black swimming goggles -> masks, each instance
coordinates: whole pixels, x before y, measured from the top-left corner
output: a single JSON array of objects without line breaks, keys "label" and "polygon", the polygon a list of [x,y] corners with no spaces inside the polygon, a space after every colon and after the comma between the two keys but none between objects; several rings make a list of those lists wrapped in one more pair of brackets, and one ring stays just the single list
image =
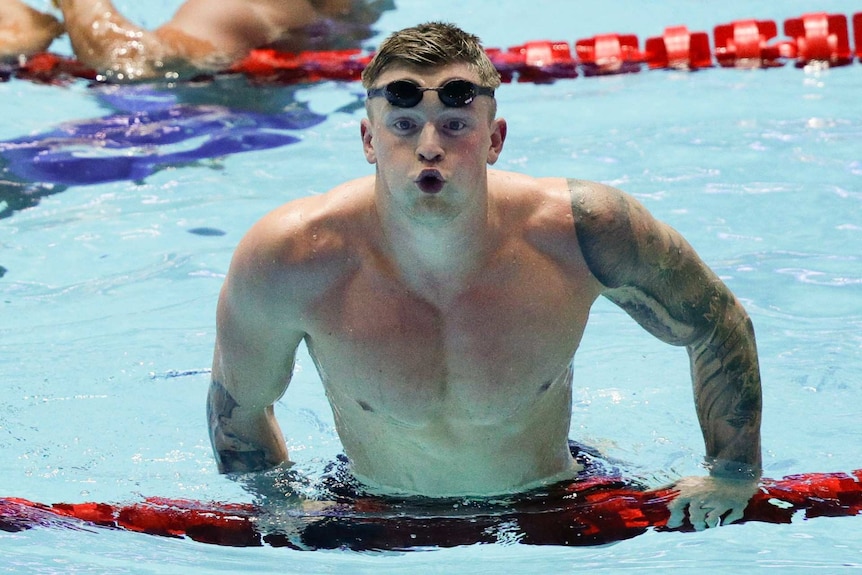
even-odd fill
[{"label": "black swimming goggles", "polygon": [[389,83],[382,87],[369,89],[367,93],[368,98],[384,96],[391,105],[401,108],[412,108],[419,104],[427,91],[436,91],[440,100],[445,106],[457,108],[469,105],[479,94],[494,98],[494,89],[477,85],[469,81],[461,79],[453,79],[438,87],[422,87],[411,80],[397,80]]}]

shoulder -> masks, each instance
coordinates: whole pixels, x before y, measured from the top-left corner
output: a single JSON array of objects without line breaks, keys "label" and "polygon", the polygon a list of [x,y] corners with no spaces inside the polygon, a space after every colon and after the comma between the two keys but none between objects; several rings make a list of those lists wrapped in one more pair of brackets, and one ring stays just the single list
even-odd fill
[{"label": "shoulder", "polygon": [[536,178],[519,173],[496,170],[489,170],[489,187],[490,193],[500,207],[499,213],[512,220],[509,224],[515,224],[517,220],[528,229],[536,227],[571,231],[572,219],[571,201],[566,180],[562,178]]},{"label": "shoulder", "polygon": [[235,284],[241,282],[246,288],[255,292],[255,297],[286,299],[290,297],[305,299],[309,293],[317,293],[356,265],[356,255],[365,236],[363,232],[368,213],[369,183],[366,179],[352,181],[337,187],[324,194],[306,197],[289,202],[272,211],[255,223],[238,244],[231,263],[228,279]]},{"label": "shoulder", "polygon": [[615,234],[621,232],[620,228],[631,225],[634,220],[644,219],[651,221],[652,217],[643,205],[632,196],[616,188],[596,182],[576,179],[566,179],[567,187],[570,191],[571,204],[574,217],[577,225],[595,232],[613,230]]},{"label": "shoulder", "polygon": [[565,178],[536,178],[517,173],[496,171],[489,171],[489,186],[492,198],[496,198],[500,223],[509,235],[520,237],[535,249],[568,268],[582,270],[585,263],[576,233],[575,219],[572,206],[572,194]]},{"label": "shoulder", "polygon": [[535,178],[518,173],[495,170],[489,172],[489,185],[493,194],[504,201],[506,210],[518,216],[535,219],[546,225],[556,223],[564,226],[590,228],[594,231],[607,230],[608,226],[615,227],[624,226],[640,219],[651,221],[652,217],[642,204],[632,196],[616,188],[595,181],[561,178]]},{"label": "shoulder", "polygon": [[517,221],[529,235],[531,242],[543,251],[562,257],[582,258],[595,277],[608,288],[640,281],[644,273],[650,273],[653,265],[660,267],[673,264],[667,261],[667,254],[690,254],[691,250],[682,237],[670,227],[660,222],[634,197],[614,187],[592,181],[560,178],[532,178],[503,172],[496,174],[497,185],[507,197],[508,210],[517,215]]},{"label": "shoulder", "polygon": [[558,232],[574,236],[574,232],[585,234],[618,235],[635,221],[652,219],[650,214],[635,198],[616,188],[593,181],[561,178],[535,178],[521,174],[501,171],[489,172],[489,185],[492,194],[502,205],[512,224],[519,223],[526,229],[539,229],[549,233]]},{"label": "shoulder", "polygon": [[618,189],[597,183],[578,180],[568,180],[572,193],[572,208],[579,245],[592,271],[604,285],[611,288],[636,285],[651,286],[654,291],[671,276],[679,286],[690,278],[706,279],[711,273],[684,237],[669,225],[656,219],[636,198]]},{"label": "shoulder", "polygon": [[652,243],[657,234],[665,234],[672,231],[669,227],[655,219],[642,203],[632,196],[616,188],[595,182],[572,179],[566,181],[570,190],[572,210],[578,237],[583,249],[592,252],[600,248],[610,250],[615,258],[624,256],[637,257],[631,251]]}]

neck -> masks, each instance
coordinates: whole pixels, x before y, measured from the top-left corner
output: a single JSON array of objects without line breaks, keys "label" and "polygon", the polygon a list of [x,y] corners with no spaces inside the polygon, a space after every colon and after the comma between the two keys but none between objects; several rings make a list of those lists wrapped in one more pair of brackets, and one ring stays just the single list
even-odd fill
[{"label": "neck", "polygon": [[473,277],[480,271],[487,261],[493,232],[487,201],[467,209],[452,218],[413,218],[402,213],[393,213],[378,204],[378,213],[382,231],[383,249],[398,274],[409,287],[430,301],[442,303],[462,292],[468,287]]}]

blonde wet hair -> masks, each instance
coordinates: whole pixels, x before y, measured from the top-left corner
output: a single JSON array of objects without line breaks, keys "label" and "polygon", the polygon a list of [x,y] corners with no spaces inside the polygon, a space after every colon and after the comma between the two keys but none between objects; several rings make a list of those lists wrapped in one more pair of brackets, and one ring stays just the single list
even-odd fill
[{"label": "blonde wet hair", "polygon": [[428,22],[393,33],[381,44],[371,61],[362,73],[362,84],[367,89],[372,88],[384,71],[392,67],[401,66],[420,69],[435,68],[455,64],[466,64],[476,72],[481,85],[496,89],[501,83],[500,76],[485,52],[478,37],[463,30],[452,24],[441,22]]}]

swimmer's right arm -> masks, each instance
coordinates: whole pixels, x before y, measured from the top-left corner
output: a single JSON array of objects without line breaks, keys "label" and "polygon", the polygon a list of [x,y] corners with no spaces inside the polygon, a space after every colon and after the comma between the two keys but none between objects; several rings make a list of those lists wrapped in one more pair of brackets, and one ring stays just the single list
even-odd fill
[{"label": "swimmer's right arm", "polygon": [[217,311],[217,329],[211,383],[207,399],[207,415],[211,442],[219,470],[223,473],[248,472],[267,469],[288,461],[288,453],[282,433],[274,415],[274,404],[285,392],[292,374],[296,350],[305,333],[291,326],[291,313],[283,304],[284,298],[278,296],[278,285],[270,281],[266,252],[250,233],[238,247],[219,299]]},{"label": "swimmer's right arm", "polygon": [[207,414],[211,441],[218,469],[222,473],[241,473],[265,470],[288,460],[288,454],[277,423],[274,419],[272,405],[261,409],[245,409],[239,405],[217,377],[213,377],[207,400]]}]

